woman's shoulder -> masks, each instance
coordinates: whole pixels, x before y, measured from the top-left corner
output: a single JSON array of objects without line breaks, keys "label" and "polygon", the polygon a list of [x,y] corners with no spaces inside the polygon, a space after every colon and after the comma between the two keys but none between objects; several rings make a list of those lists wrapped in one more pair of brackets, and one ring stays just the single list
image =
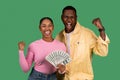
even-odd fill
[{"label": "woman's shoulder", "polygon": [[55,38],[55,43],[63,45],[64,43],[56,39]]},{"label": "woman's shoulder", "polygon": [[42,41],[41,40],[41,39],[37,40],[36,40],[30,43],[29,46],[35,46]]}]

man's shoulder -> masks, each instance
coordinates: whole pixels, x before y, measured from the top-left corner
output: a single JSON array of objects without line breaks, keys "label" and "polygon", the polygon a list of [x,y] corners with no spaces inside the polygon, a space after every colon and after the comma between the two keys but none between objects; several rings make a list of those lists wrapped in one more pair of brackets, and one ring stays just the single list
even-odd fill
[{"label": "man's shoulder", "polygon": [[92,30],[86,27],[82,26],[82,31],[86,33],[92,33],[90,34],[94,33]]},{"label": "man's shoulder", "polygon": [[64,36],[64,30],[61,30],[57,35],[56,37],[60,37]]},{"label": "man's shoulder", "polygon": [[87,33],[92,33],[94,32],[90,29],[80,24],[79,23],[78,21],[76,27],[76,32],[77,32],[81,34],[84,33],[82,34]]},{"label": "man's shoulder", "polygon": [[63,35],[64,30],[65,29],[61,30],[58,34],[59,35]]},{"label": "man's shoulder", "polygon": [[64,30],[62,30],[57,34],[56,39],[57,40],[61,42],[65,41],[64,40]]}]

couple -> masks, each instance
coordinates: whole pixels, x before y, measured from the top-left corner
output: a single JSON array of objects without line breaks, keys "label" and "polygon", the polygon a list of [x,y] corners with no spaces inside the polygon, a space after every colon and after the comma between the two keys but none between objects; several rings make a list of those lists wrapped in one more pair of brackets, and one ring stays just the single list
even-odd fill
[{"label": "couple", "polygon": [[[56,39],[53,39],[52,34],[54,27],[54,25],[52,19],[48,17],[45,17],[40,20],[39,28],[42,34],[42,39],[36,41],[31,43],[28,48],[28,52],[25,58],[24,53],[25,42],[20,42],[18,43],[19,51],[19,57],[20,65],[22,69],[24,72],[28,72],[29,71],[31,67],[33,62],[34,62],[34,66],[31,72],[28,80],[93,80],[94,78],[94,76],[92,66],[92,58],[93,52],[98,55],[102,56],[106,56],[108,52],[108,46],[109,40],[106,34],[105,33],[105,29],[102,24],[99,18],[94,19],[92,22],[97,28],[100,34],[100,35],[98,38],[94,33],[94,32],[80,25],[78,21],[77,23],[77,13],[76,9],[72,6],[65,6],[67,7],[63,8],[61,18],[65,27],[57,36]],[[45,60],[45,57],[54,50],[61,50],[65,51],[69,53],[71,58],[72,58],[72,61],[65,66],[61,64],[59,64],[57,69],[53,67],[50,63]]]}]

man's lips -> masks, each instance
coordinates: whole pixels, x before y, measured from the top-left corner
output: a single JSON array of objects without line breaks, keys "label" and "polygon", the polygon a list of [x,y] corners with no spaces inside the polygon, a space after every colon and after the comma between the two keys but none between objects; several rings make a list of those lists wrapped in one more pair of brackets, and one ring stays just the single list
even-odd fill
[{"label": "man's lips", "polygon": [[72,27],[71,23],[67,23],[66,26],[66,28],[70,29]]}]

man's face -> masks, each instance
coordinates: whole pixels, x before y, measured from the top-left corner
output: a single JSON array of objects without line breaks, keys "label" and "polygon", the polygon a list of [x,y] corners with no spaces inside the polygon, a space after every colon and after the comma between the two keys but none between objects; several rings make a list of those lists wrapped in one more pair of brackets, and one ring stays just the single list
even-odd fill
[{"label": "man's face", "polygon": [[65,26],[65,29],[66,33],[69,33],[73,31],[75,27],[77,21],[77,17],[75,11],[73,10],[65,10],[63,14],[62,15],[62,20]]}]

